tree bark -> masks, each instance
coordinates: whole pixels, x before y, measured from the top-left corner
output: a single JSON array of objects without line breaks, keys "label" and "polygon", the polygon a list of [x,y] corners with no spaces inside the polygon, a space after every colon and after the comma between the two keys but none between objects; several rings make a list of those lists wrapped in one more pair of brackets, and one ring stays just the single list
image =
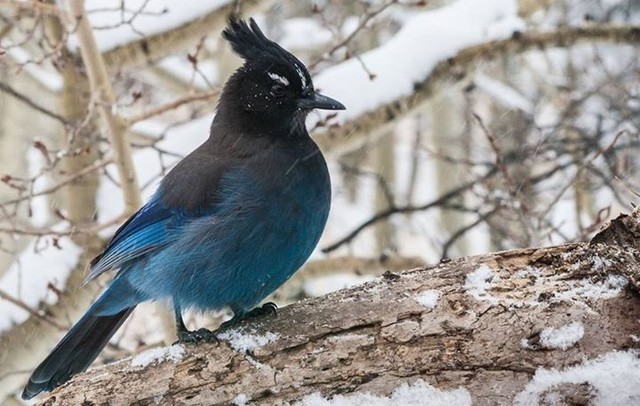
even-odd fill
[{"label": "tree bark", "polygon": [[[150,363],[148,354],[90,370],[54,392],[41,405],[91,404],[243,404],[247,399],[256,404],[285,404],[317,392],[326,397],[366,392],[386,397],[401,385],[422,380],[444,392],[456,390],[476,405],[543,404],[546,399],[560,400],[557,404],[590,404],[599,396],[597,382],[565,382],[545,388],[526,386],[537,379],[536,371],[552,368],[566,370],[607,354],[621,354],[637,359],[637,353],[628,350],[639,349],[638,330],[640,263],[640,217],[637,213],[616,219],[591,242],[507,251],[444,262],[432,268],[420,268],[396,274],[389,272],[374,282],[282,308],[277,316],[251,320],[221,336],[218,344],[173,346],[165,351],[173,355]],[[568,325],[577,325],[584,331],[563,344],[554,343],[544,335],[551,328],[560,329]],[[631,393],[630,404],[640,399],[640,387],[630,388],[629,380],[621,379],[615,383],[620,389]]]}]

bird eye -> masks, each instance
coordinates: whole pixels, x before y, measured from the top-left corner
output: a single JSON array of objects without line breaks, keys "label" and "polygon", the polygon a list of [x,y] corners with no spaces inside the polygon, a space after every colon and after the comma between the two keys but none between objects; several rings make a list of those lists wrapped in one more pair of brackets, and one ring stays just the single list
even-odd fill
[{"label": "bird eye", "polygon": [[275,97],[280,97],[284,95],[285,91],[285,89],[283,85],[279,84],[274,84],[271,89],[271,94]]}]

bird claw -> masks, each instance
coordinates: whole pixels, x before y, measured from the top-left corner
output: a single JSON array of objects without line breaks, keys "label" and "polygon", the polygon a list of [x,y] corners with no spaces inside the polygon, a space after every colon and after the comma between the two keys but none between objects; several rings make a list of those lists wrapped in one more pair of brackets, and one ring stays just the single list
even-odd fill
[{"label": "bird claw", "polygon": [[231,327],[234,327],[244,320],[270,315],[277,316],[277,312],[278,308],[276,304],[272,302],[267,302],[262,305],[251,310],[241,315],[234,316],[233,318],[221,324],[220,329],[227,329]]},{"label": "bird claw", "polygon": [[259,307],[255,308],[245,314],[245,319],[269,315],[277,316],[277,312],[278,308],[276,304],[272,302],[268,302]]},{"label": "bird claw", "polygon": [[219,341],[215,333],[212,331],[205,328],[201,328],[192,332],[187,330],[178,332],[178,339],[177,343],[197,344],[202,343],[218,343]]}]

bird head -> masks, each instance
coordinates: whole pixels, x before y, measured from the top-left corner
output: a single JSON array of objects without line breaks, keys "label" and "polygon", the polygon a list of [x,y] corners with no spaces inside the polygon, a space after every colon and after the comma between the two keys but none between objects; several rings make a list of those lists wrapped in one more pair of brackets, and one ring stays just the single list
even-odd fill
[{"label": "bird head", "polygon": [[345,108],[341,103],[315,91],[310,74],[304,64],[288,51],[266,37],[252,18],[248,24],[244,21],[232,18],[222,35],[231,45],[233,50],[245,60],[245,64],[234,73],[225,86],[220,102],[219,109],[225,107],[246,113],[248,119],[255,118],[263,124],[285,122],[298,118],[304,118],[312,109],[341,110]]}]

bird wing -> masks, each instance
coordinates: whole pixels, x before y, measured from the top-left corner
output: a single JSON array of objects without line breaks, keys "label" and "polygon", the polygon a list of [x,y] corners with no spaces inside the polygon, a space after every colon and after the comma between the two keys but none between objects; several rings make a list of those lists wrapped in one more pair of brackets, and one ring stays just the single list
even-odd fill
[{"label": "bird wing", "polygon": [[92,280],[107,271],[119,268],[128,261],[138,258],[171,242],[176,238],[175,228],[184,221],[187,216],[181,215],[174,209],[167,208],[161,201],[159,197],[155,196],[119,228],[102,253],[91,261],[90,271],[84,282]]}]

